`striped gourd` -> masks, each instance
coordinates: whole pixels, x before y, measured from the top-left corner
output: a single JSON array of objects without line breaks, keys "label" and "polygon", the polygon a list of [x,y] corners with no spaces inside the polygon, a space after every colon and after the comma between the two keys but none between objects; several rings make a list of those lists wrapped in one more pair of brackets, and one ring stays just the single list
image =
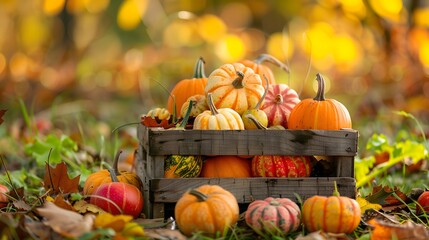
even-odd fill
[{"label": "striped gourd", "polygon": [[170,155],[165,159],[164,176],[166,178],[191,178],[199,176],[202,166],[202,156],[188,156],[174,155]]},{"label": "striped gourd", "polygon": [[301,221],[300,222],[301,213],[300,209],[296,203],[291,200],[287,198],[277,198],[269,197],[263,200],[256,200],[249,204],[248,208],[245,214],[245,219],[246,223],[258,233],[271,233],[275,234],[277,230],[283,233],[289,233],[295,231],[299,228]]}]

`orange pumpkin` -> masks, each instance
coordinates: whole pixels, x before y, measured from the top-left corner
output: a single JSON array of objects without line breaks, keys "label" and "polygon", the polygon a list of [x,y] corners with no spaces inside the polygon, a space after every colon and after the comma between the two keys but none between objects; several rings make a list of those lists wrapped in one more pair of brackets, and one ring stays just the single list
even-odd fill
[{"label": "orange pumpkin", "polygon": [[267,54],[260,54],[254,61],[250,60],[244,60],[239,63],[241,63],[247,67],[252,68],[256,74],[259,74],[261,78],[264,76],[268,79],[270,85],[271,84],[276,84],[276,81],[273,73],[271,69],[267,66],[262,63],[267,62],[269,62],[279,67],[288,73],[289,73],[289,68],[284,64],[276,58],[271,55]]},{"label": "orange pumpkin", "polygon": [[225,64],[213,71],[208,78],[205,90],[206,95],[212,93],[214,105],[218,108],[230,108],[242,115],[246,110],[254,108],[262,97],[264,93],[264,88],[260,76],[254,72],[251,68],[246,67],[240,63],[236,63],[232,64]]},{"label": "orange pumpkin", "polygon": [[201,173],[201,177],[212,178],[244,178],[251,177],[251,161],[248,159],[235,156],[216,156],[207,159],[204,161],[203,166]]},{"label": "orange pumpkin", "polygon": [[238,220],[239,214],[239,208],[238,203],[234,195],[228,191],[217,185],[203,185],[187,192],[180,198],[175,206],[175,218],[180,230],[186,235],[190,237],[193,233],[202,232],[207,235],[214,236],[218,234],[222,235],[227,232],[228,228],[235,224]]},{"label": "orange pumpkin", "polygon": [[353,232],[359,226],[361,215],[361,210],[357,201],[348,197],[340,196],[337,189],[336,182],[333,196],[326,197],[317,195],[306,199],[302,207],[302,221],[304,225],[309,232],[314,232],[320,230],[331,233],[343,233],[348,234]]},{"label": "orange pumpkin", "polygon": [[212,94],[210,92],[207,97],[208,97],[208,104],[210,109],[203,112],[196,117],[193,124],[193,129],[212,130],[244,130],[244,125],[243,121],[241,117],[237,112],[230,108],[225,108],[217,109],[213,104],[212,98]]},{"label": "orange pumpkin", "polygon": [[325,99],[325,83],[323,77],[319,73],[315,76],[318,83],[318,90],[315,99],[305,99],[298,103],[291,111],[288,121],[288,129],[307,129],[330,130],[339,130],[342,128],[352,128],[352,123],[350,115],[346,107],[341,103],[334,99]]},{"label": "orange pumpkin", "polygon": [[205,87],[207,82],[207,78],[204,71],[204,60],[200,57],[197,61],[194,71],[193,78],[189,79],[184,79],[178,82],[173,88],[170,93],[167,103],[167,108],[170,113],[175,114],[176,117],[179,118],[181,117],[180,107],[186,102],[188,98],[194,95],[201,94],[205,94]]}]

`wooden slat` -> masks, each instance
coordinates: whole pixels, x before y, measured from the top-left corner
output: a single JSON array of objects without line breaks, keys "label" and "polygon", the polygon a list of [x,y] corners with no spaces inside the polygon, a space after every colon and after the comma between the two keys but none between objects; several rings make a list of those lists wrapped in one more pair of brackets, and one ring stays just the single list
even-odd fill
[{"label": "wooden slat", "polygon": [[276,197],[285,197],[295,199],[295,194],[298,194],[303,200],[314,195],[328,196],[332,195],[334,188],[334,181],[337,182],[338,189],[341,195],[355,198],[356,194],[355,183],[355,178],[342,177],[340,178],[332,177],[330,178],[204,178],[182,179],[155,179],[151,180],[150,188],[151,194],[151,202],[166,203],[174,203],[188,190],[206,184],[219,185],[234,194],[239,203],[249,203],[256,199],[263,199],[269,196]]},{"label": "wooden slat", "polygon": [[358,132],[351,129],[334,131],[316,130],[225,130],[221,131],[201,130],[165,130],[161,128],[148,128],[141,126],[138,131],[144,131],[140,135],[144,146],[147,146],[149,155],[169,155],[173,154],[184,155],[312,155],[335,156],[355,156],[357,152]]}]

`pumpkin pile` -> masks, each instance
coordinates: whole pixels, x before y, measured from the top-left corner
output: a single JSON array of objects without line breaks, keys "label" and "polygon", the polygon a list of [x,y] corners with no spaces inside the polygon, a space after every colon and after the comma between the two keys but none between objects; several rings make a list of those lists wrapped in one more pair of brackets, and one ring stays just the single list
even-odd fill
[{"label": "pumpkin pile", "polygon": [[[285,84],[277,82],[272,71],[264,62],[269,62],[288,72],[288,67],[269,54],[262,54],[254,60],[245,60],[238,62],[226,63],[213,70],[207,78],[205,71],[205,61],[201,57],[197,60],[192,78],[179,80],[174,86],[171,91],[165,108],[155,107],[142,116],[142,124],[148,127],[162,127],[166,129],[230,130],[274,130],[297,129],[338,130],[342,128],[351,128],[351,119],[347,109],[344,105],[334,99],[325,99],[325,83],[321,74],[317,74],[318,90],[315,97],[301,100],[297,92]],[[314,156],[167,156],[165,160],[165,178],[172,178],[211,177],[232,178],[255,177],[309,177],[312,171],[312,165],[315,161]]]}]

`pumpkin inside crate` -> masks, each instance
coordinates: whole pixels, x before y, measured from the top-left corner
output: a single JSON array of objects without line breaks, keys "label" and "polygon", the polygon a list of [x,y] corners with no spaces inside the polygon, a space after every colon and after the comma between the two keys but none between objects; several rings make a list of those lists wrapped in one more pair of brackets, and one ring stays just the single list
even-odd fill
[{"label": "pumpkin inside crate", "polygon": [[[136,163],[137,172],[144,183],[145,207],[144,212],[147,217],[155,218],[160,217],[167,218],[175,214],[170,211],[179,198],[186,190],[206,184],[217,184],[234,194],[238,201],[241,212],[251,202],[257,199],[263,199],[269,196],[276,197],[286,197],[294,199],[296,193],[304,200],[314,195],[322,195],[329,196],[333,191],[333,181],[339,183],[338,188],[342,195],[354,198],[356,193],[354,174],[354,157],[357,152],[358,131],[352,129],[336,130],[227,130],[220,131],[206,130],[167,130],[160,128],[151,128],[141,125],[138,130],[140,146]],[[164,178],[164,161],[165,157],[172,154],[187,155],[229,155],[233,156],[276,155],[290,155],[325,156],[330,159],[330,176],[312,175],[317,177],[295,178],[206,178],[168,179]],[[325,160],[314,162],[317,164]]]}]

